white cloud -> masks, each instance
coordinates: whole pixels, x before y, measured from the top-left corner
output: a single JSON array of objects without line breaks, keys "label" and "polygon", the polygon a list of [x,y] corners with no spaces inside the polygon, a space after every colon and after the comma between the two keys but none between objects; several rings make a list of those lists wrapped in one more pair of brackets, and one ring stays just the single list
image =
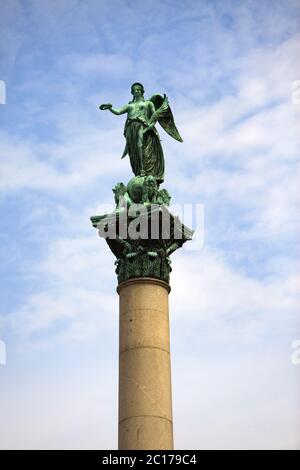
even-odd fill
[{"label": "white cloud", "polygon": [[25,299],[19,309],[3,320],[7,330],[19,338],[19,346],[26,349],[30,342],[32,347],[53,348],[56,343],[62,344],[71,341],[83,341],[94,338],[115,326],[118,308],[116,295],[111,289],[111,283],[114,276],[114,260],[103,240],[99,240],[95,230],[94,237],[57,239],[50,246],[46,258],[34,265],[25,262],[22,273],[33,282],[37,282],[39,288]]},{"label": "white cloud", "polygon": [[[185,141],[185,150],[183,159],[182,148],[169,148],[174,156],[172,163],[170,180],[181,194],[189,195],[191,200],[196,197],[200,201],[217,207],[224,204],[238,207],[242,212],[241,216],[247,223],[247,232],[243,236],[255,238],[277,237],[298,232],[299,226],[298,214],[300,201],[298,192],[300,139],[297,131],[300,114],[300,107],[290,104],[291,83],[300,73],[299,65],[295,58],[299,52],[299,36],[295,36],[272,50],[257,49],[240,61],[234,81],[235,93],[226,95],[226,88],[222,97],[209,105],[194,107],[186,102],[180,116],[181,121],[180,128]],[[195,170],[191,174],[190,170],[191,164]]]},{"label": "white cloud", "polygon": [[74,137],[68,143],[64,141],[59,144],[40,144],[6,136],[2,136],[0,143],[1,149],[1,193],[9,194],[15,191],[30,189],[46,191],[70,191],[92,183],[97,184],[97,180],[102,179],[109,175],[116,173],[116,168],[120,167],[121,143],[118,150],[110,149],[106,143],[108,138],[112,143],[116,140],[112,131],[100,134],[95,129],[88,134],[83,134],[79,137]]},{"label": "white cloud", "polygon": [[180,360],[180,364],[175,362],[180,358],[173,355],[174,419],[175,445],[181,449],[222,449],[243,450],[264,449],[277,450],[300,449],[299,408],[299,372],[288,360],[288,344],[286,350],[264,347],[255,353],[254,349],[248,356],[242,349],[233,349],[234,356],[227,357],[226,347],[218,348],[218,340],[213,347],[220,353],[218,357],[206,357],[201,361],[188,356],[185,361]]},{"label": "white cloud", "polygon": [[88,77],[89,79],[93,76],[99,78],[106,77],[111,81],[116,80],[121,69],[124,74],[133,73],[133,63],[130,58],[120,54],[102,54],[80,55],[71,54],[63,59],[61,66],[65,68],[67,64],[70,70],[80,76]]},{"label": "white cloud", "polygon": [[[117,375],[111,366],[111,361],[104,362],[100,356],[94,357],[91,363],[78,363],[74,370],[62,371],[60,365],[48,360],[46,369],[38,374],[30,372],[26,366],[26,376],[20,373],[13,380],[7,376],[0,390],[0,403],[1,415],[0,432],[1,436],[0,449],[107,449],[116,448],[117,436]],[[68,359],[72,360],[71,353]]]},{"label": "white cloud", "polygon": [[[187,257],[181,253],[177,255],[173,262],[174,266],[172,277],[171,309],[174,322],[179,322],[184,331],[208,329],[210,335],[214,334],[218,337],[222,337],[224,341],[230,341],[233,336],[238,337],[240,341],[251,341],[255,339],[259,341],[269,336],[270,332],[285,335],[291,334],[296,328],[297,313],[300,305],[299,273],[281,275],[272,273],[270,277],[258,279],[230,266],[223,258],[221,254],[211,252],[209,249],[204,249],[201,253]],[[180,335],[181,327],[176,334]]]}]

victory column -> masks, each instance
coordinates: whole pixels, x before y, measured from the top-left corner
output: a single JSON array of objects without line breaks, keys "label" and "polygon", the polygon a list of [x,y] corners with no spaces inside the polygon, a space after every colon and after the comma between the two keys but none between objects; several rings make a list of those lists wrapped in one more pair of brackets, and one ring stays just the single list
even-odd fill
[{"label": "victory column", "polygon": [[182,139],[177,130],[167,96],[158,94],[154,95],[147,101],[144,97],[144,86],[139,83],[134,83],[131,88],[133,99],[126,105],[118,109],[109,104],[102,104],[99,109],[107,110],[116,115],[127,114],[124,131],[126,143],[122,158],[129,156],[131,167],[135,176],[126,185],[122,182],[118,182],[113,189],[116,208],[112,213],[91,217],[92,225],[98,229],[100,237],[104,238],[115,257],[116,273],[118,278],[119,310],[119,429],[118,446],[119,450],[173,450],[173,433],[168,295],[170,291],[169,281],[171,269],[170,255],[187,241],[192,239],[193,231],[181,223],[178,217],[173,216],[168,209],[171,197],[168,190],[159,188],[164,180],[165,167],[163,151],[156,125],[157,121],[169,135],[181,143]]}]

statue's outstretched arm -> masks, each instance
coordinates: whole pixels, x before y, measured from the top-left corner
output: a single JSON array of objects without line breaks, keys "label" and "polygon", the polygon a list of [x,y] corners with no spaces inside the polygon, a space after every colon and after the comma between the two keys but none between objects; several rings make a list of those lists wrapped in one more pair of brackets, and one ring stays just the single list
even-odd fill
[{"label": "statue's outstretched arm", "polygon": [[116,115],[120,115],[125,113],[128,112],[128,105],[126,105],[118,109],[116,108],[112,108],[114,107],[109,108],[109,109],[112,113]]},{"label": "statue's outstretched arm", "polygon": [[128,112],[128,104],[118,109],[113,107],[112,104],[103,104],[98,107],[102,110],[110,110],[113,114],[118,115],[124,114],[124,113]]}]

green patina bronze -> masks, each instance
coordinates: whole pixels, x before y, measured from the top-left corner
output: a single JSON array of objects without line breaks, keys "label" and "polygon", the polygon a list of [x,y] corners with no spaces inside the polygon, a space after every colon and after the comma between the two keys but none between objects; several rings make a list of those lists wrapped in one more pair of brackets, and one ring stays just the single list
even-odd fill
[{"label": "green patina bronze", "polygon": [[[136,205],[133,215],[126,208],[118,206],[114,213],[91,217],[92,225],[99,230],[99,235],[105,239],[112,252],[117,259],[115,263],[119,283],[131,278],[138,277],[154,277],[169,282],[169,277],[171,270],[171,264],[170,255],[187,241],[192,239],[193,231],[181,223],[178,217],[171,214],[166,206],[162,204]],[[131,237],[130,230],[131,224],[136,224],[144,228],[144,231],[140,230],[140,234],[135,238]],[[138,216],[135,212],[139,212]]]},{"label": "green patina bronze", "polygon": [[122,183],[118,183],[113,189],[114,195],[115,197],[116,209],[134,204],[142,204],[146,205],[153,204],[162,204],[169,206],[171,197],[166,189],[158,189],[156,179],[152,176],[139,176],[132,178],[126,186]]},{"label": "green patina bronze", "polygon": [[122,182],[117,183],[113,189],[116,208],[112,213],[91,217],[92,225],[99,230],[99,235],[105,239],[116,259],[115,265],[119,283],[131,278],[140,277],[152,277],[169,282],[171,267],[170,255],[187,241],[192,239],[193,231],[181,223],[179,219],[170,213],[168,209],[171,197],[167,189],[160,189],[160,185],[164,180],[164,157],[158,133],[155,127],[157,121],[170,136],[182,143],[182,139],[176,127],[171,109],[166,95],[155,94],[148,100],[144,100],[144,86],[139,83],[134,83],[130,89],[134,99],[118,110],[110,104],[104,104],[100,105],[100,110],[108,110],[117,115],[128,113],[124,131],[126,144],[122,159],[128,154],[134,176],[126,185]]},{"label": "green patina bronze", "polygon": [[142,84],[138,83],[134,83],[131,88],[133,99],[127,104],[119,109],[115,108],[110,104],[104,104],[100,105],[100,110],[109,110],[116,115],[121,115],[127,113],[127,118],[125,123],[124,134],[126,141],[126,145],[122,157],[123,159],[128,153],[132,169],[135,176],[151,175],[156,179],[158,184],[162,183],[164,179],[164,172],[165,168],[163,151],[157,129],[155,127],[155,123],[158,122],[170,136],[182,143],[182,139],[176,127],[171,109],[166,95],[155,94],[148,100],[144,100],[144,88]]}]

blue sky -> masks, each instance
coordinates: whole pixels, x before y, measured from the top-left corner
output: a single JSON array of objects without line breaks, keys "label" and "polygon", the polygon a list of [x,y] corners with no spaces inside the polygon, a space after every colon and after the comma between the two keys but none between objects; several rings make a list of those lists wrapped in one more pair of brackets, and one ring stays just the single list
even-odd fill
[{"label": "blue sky", "polygon": [[166,161],[165,187],[171,192],[173,204],[203,204],[205,209],[205,241],[202,251],[183,251],[173,254],[172,291],[170,297],[175,444],[177,448],[300,448],[299,406],[300,368],[291,364],[291,342],[299,338],[299,135],[300,105],[292,103],[292,83],[300,78],[300,4],[299,0],[251,1],[109,1],[75,0],[7,1],[1,7],[0,30],[0,79],[6,82],[6,105],[0,105],[0,165],[1,236],[0,339],[7,344],[7,365],[0,367],[0,448],[115,448],[117,443],[118,303],[112,254],[90,225],[89,218],[114,200],[111,189],[118,181],[126,182],[132,177],[128,159],[120,160],[124,145],[123,133],[124,118],[98,111],[99,103],[110,102],[117,106],[129,102],[131,82],[142,81],[148,97],[155,93],[167,93],[184,143],[175,142],[160,129]]}]

